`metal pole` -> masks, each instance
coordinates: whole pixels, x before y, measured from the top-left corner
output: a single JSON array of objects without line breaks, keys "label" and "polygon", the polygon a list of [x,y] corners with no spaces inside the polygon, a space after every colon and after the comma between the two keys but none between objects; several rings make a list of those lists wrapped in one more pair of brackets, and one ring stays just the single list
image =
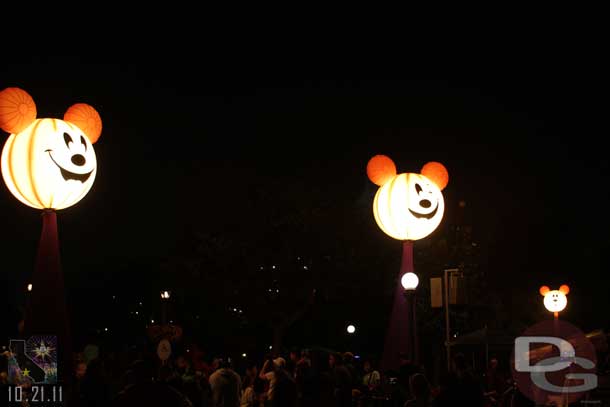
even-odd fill
[{"label": "metal pole", "polygon": [[417,346],[417,334],[415,310],[415,289],[408,289],[404,291],[404,295],[407,307],[408,324],[407,329],[408,329],[406,341],[406,350],[409,358],[412,362],[416,364],[419,362]]},{"label": "metal pole", "polygon": [[450,346],[450,325],[449,312],[448,289],[448,276],[449,270],[444,270],[444,290],[445,316],[446,344],[446,348],[447,366],[447,370],[450,371],[451,369]]},{"label": "metal pole", "polygon": [[458,269],[444,269],[444,291],[445,317],[446,343],[447,367],[448,371],[452,370],[451,369],[451,356],[450,343],[451,339],[450,334],[450,325],[449,302],[449,279],[448,277],[451,273],[460,271]]},{"label": "metal pole", "polygon": [[419,358],[419,336],[417,328],[417,309],[416,311],[417,303],[417,288],[413,292],[413,297],[411,301],[412,302],[411,307],[412,307],[411,311],[411,315],[413,319],[413,355],[414,353],[413,359],[418,367],[419,368],[420,361]]},{"label": "metal pole", "polygon": [[486,360],[485,358],[486,363],[486,367],[489,366],[489,344],[487,338],[486,340]]}]

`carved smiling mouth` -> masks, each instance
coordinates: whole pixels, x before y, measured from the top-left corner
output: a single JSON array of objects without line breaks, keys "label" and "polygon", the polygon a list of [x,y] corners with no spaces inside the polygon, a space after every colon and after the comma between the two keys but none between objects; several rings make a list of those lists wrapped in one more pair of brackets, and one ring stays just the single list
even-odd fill
[{"label": "carved smiling mouth", "polygon": [[60,169],[61,174],[65,181],[72,180],[80,181],[82,183],[86,182],[90,176],[92,174],[93,170],[88,173],[82,174],[75,173],[67,170],[60,166],[53,158],[51,154],[52,150],[48,149],[50,150],[45,150],[49,155],[54,164]]},{"label": "carved smiling mouth", "polygon": [[434,217],[437,212],[438,208],[438,203],[436,207],[431,213],[426,214],[422,214],[414,211],[409,208],[410,213],[417,218],[421,218],[430,219]]}]

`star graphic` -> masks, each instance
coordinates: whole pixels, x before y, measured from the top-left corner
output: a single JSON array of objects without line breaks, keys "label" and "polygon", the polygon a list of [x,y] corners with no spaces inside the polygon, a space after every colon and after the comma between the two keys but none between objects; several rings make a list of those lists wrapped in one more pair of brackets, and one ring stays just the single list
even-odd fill
[{"label": "star graphic", "polygon": [[29,375],[30,371],[26,368],[25,370],[24,368],[23,374],[24,376],[29,377]]},{"label": "star graphic", "polygon": [[44,341],[41,341],[41,342],[38,348],[34,348],[34,351],[37,357],[44,359],[51,356],[51,352],[55,349],[53,347],[45,345]]}]

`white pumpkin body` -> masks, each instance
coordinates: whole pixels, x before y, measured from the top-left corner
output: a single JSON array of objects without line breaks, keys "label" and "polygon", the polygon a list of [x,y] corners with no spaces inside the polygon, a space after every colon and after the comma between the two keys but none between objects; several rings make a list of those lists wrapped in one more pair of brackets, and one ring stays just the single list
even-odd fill
[{"label": "white pumpkin body", "polygon": [[91,188],[95,179],[97,168],[95,151],[89,139],[80,128],[73,124],[59,119],[44,118],[36,120],[18,134],[11,134],[5,144],[2,152],[1,163],[2,174],[7,187],[15,197],[28,206],[39,209],[62,209],[72,206],[81,200]]},{"label": "white pumpkin body", "polygon": [[409,173],[404,173],[395,176],[380,187],[375,196],[373,204],[374,217],[379,227],[388,235],[399,240],[418,240],[427,236],[435,230],[441,222],[444,211],[444,201],[442,193],[437,185],[421,174]]}]

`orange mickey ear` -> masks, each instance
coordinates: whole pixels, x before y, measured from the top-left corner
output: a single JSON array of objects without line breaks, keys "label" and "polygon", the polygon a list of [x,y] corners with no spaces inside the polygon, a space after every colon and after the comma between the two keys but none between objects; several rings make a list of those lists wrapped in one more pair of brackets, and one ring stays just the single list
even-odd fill
[{"label": "orange mickey ear", "polygon": [[380,186],[384,185],[385,183],[395,176],[397,172],[396,167],[393,161],[388,157],[384,155],[376,155],[370,159],[367,165],[367,174],[370,180],[377,185]]},{"label": "orange mickey ear", "polygon": [[423,166],[421,170],[421,174],[425,176],[437,185],[440,190],[443,190],[446,186],[448,184],[449,178],[447,169],[439,162],[429,162]]},{"label": "orange mickey ear", "polygon": [[540,287],[539,291],[542,296],[545,296],[550,290],[551,289],[547,286],[544,286]]},{"label": "orange mickey ear", "polygon": [[90,105],[83,103],[77,103],[68,108],[68,109],[64,115],[64,120],[78,126],[85,134],[93,144],[99,139],[102,129],[102,121],[98,112]]},{"label": "orange mickey ear", "polygon": [[566,295],[569,293],[570,289],[568,285],[561,285],[559,289],[559,291]]},{"label": "orange mickey ear", "polygon": [[20,132],[35,121],[37,112],[35,104],[31,96],[22,89],[14,87],[10,87],[0,91],[0,128],[9,133],[16,134]]}]

